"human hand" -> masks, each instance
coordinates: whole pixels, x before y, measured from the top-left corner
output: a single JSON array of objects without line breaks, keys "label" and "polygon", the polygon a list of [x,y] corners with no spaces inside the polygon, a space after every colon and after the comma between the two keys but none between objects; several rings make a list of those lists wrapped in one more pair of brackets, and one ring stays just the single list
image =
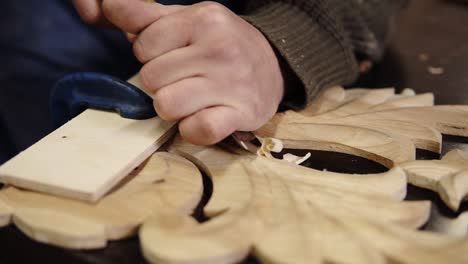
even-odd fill
[{"label": "human hand", "polygon": [[[104,0],[102,12],[89,11],[88,22],[98,21],[96,14],[104,14],[107,19],[123,31],[137,35],[133,43],[135,55],[144,65],[140,72],[140,78],[146,92],[153,97],[156,111],[161,118],[170,121],[179,121],[179,131],[186,140],[195,144],[207,145],[216,143],[235,131],[251,131],[260,127],[274,115],[283,95],[283,80],[278,61],[269,43],[258,30],[222,5],[211,2],[204,2],[189,6],[166,6],[155,3],[149,3],[139,0]],[[75,2],[87,2],[92,0],[75,0]]]}]

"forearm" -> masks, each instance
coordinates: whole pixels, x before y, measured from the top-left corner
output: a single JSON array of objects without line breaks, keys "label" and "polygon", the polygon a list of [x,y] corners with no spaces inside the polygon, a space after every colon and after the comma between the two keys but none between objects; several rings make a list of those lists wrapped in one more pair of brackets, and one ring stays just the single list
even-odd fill
[{"label": "forearm", "polygon": [[276,50],[283,63],[283,72],[286,81],[286,96],[284,102],[288,107],[297,108],[302,107],[314,97],[320,89],[335,85],[350,85],[358,76],[359,72],[356,54],[376,61],[382,56],[389,30],[390,20],[404,1],[388,0],[377,1],[369,0],[360,1],[354,0],[345,1],[339,0],[306,0],[284,1],[252,1],[247,2],[240,13],[244,18],[262,31]]}]

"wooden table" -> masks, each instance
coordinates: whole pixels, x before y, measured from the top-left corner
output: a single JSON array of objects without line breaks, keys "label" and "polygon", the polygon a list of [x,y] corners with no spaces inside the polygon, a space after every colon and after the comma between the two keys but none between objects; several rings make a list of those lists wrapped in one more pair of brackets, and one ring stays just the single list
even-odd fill
[{"label": "wooden table", "polygon": [[[409,86],[420,93],[425,92],[434,92],[437,104],[468,104],[468,28],[466,24],[468,13],[468,5],[458,4],[450,1],[434,0],[411,0],[408,8],[398,17],[398,29],[382,62],[373,69],[371,73],[363,76],[356,85],[364,87],[395,87],[400,90]],[[111,243],[106,249],[88,252],[76,251],[69,251],[33,242],[13,227],[0,229],[0,263],[14,263],[40,261],[46,263],[140,263],[145,262],[140,252],[137,238]],[[349,155],[334,153],[325,153],[316,151],[307,165],[316,164],[322,164],[317,169],[326,167],[330,170],[353,173],[343,168],[360,167],[359,172],[366,173],[384,171],[383,167],[375,163]],[[440,201],[437,195],[415,187],[410,187],[407,199],[431,199],[445,214],[455,216]],[[461,148],[468,152],[468,140],[454,137],[444,137],[443,153],[454,148]],[[439,75],[429,73],[429,67],[443,68],[443,73]],[[437,158],[434,154],[418,152],[418,158]],[[461,205],[461,211],[468,211],[468,203]],[[252,258],[247,263],[255,262]],[[340,167],[333,166],[338,163]]]}]

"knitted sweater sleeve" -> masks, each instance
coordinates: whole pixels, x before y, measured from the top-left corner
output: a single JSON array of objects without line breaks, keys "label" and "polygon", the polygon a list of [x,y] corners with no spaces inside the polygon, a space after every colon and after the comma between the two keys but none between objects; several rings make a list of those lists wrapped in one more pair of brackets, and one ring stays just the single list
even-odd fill
[{"label": "knitted sweater sleeve", "polygon": [[394,15],[406,1],[400,0],[246,0],[240,10],[240,15],[246,20],[259,29],[268,39],[277,53],[281,64],[285,81],[285,97],[282,102],[285,107],[297,109],[304,107],[317,93],[321,88],[337,85],[348,85],[355,81],[359,74],[357,56],[377,60],[382,56],[389,33],[391,19]]}]

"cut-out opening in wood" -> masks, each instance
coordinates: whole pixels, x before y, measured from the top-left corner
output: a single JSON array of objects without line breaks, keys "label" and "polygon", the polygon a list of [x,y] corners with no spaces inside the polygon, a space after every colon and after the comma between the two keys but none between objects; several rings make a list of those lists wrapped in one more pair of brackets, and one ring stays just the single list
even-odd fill
[{"label": "cut-out opening in wood", "polygon": [[441,158],[441,157],[440,153],[435,152],[422,149],[417,148],[416,151],[416,160],[436,160]]},{"label": "cut-out opening in wood", "polygon": [[346,174],[358,174],[381,173],[388,171],[389,169],[381,164],[374,161],[357,156],[349,154],[336,152],[315,150],[293,149],[284,149],[279,153],[272,153],[274,158],[281,159],[284,154],[288,153],[302,157],[309,153],[311,154],[307,160],[300,164],[302,166],[319,170],[323,170]]},{"label": "cut-out opening in wood", "polygon": [[442,134],[444,143],[443,145],[442,154],[446,154],[452,150],[463,148],[461,149],[466,152],[468,151],[468,137],[467,137],[448,135]]},{"label": "cut-out opening in wood", "polygon": [[428,200],[432,202],[432,207],[436,207],[439,213],[445,217],[454,219],[464,212],[468,212],[468,202],[464,202],[460,204],[459,210],[455,211],[446,205],[445,203],[436,192],[429,190],[425,188],[419,187],[412,184],[408,184],[407,191],[407,195],[405,198],[406,201],[415,201]]},{"label": "cut-out opening in wood", "polygon": [[212,181],[209,176],[208,176],[202,171],[200,171],[201,175],[202,175],[203,193],[201,198],[198,204],[195,208],[191,216],[201,223],[206,221],[210,219],[209,218],[204,212],[204,208],[208,203],[212,195],[213,191],[213,185]]}]

